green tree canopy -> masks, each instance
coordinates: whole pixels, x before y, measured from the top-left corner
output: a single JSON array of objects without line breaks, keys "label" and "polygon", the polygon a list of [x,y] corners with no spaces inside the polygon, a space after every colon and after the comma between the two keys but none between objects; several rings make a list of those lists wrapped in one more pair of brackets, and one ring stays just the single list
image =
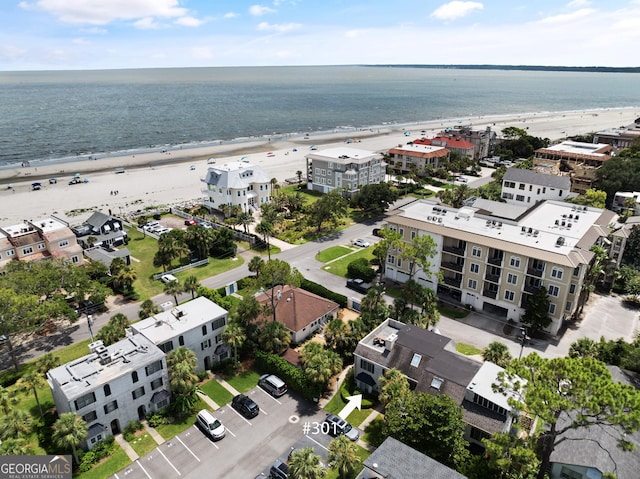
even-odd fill
[{"label": "green tree canopy", "polygon": [[346,215],[348,207],[348,201],[342,197],[340,190],[334,189],[324,195],[309,207],[308,218],[310,224],[315,226],[318,232],[322,230],[323,224],[328,221],[335,223],[340,218]]},{"label": "green tree canopy", "polygon": [[381,214],[389,208],[390,204],[397,200],[398,195],[396,191],[391,189],[389,183],[379,183],[375,184],[370,184],[362,186],[358,192],[351,198],[351,203],[352,207],[361,209],[366,214],[372,216]]},{"label": "green tree canopy", "polygon": [[530,295],[525,308],[525,311],[521,318],[522,323],[526,324],[532,331],[542,331],[551,324],[552,320],[549,314],[549,306],[550,302],[547,290],[543,287],[537,289],[534,293]]}]

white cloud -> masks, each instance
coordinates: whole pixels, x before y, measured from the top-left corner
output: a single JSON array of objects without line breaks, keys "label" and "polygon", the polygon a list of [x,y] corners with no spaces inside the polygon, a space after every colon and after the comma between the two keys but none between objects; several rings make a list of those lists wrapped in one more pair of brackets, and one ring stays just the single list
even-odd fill
[{"label": "white cloud", "polygon": [[29,8],[34,7],[47,12],[56,17],[63,22],[74,24],[86,24],[103,25],[118,20],[133,20],[142,19],[143,24],[148,21],[147,18],[175,18],[187,15],[187,9],[179,7],[178,0],[77,0],[72,1],[66,0],[37,0],[32,4],[21,3],[22,8]]},{"label": "white cloud", "polygon": [[201,26],[204,22],[201,20],[191,16],[182,16],[177,19],[174,23],[177,25],[189,27],[196,27]]},{"label": "white cloud", "polygon": [[151,17],[145,17],[134,22],[134,26],[139,29],[143,30],[147,30],[160,28],[160,25]]},{"label": "white cloud", "polygon": [[85,38],[80,37],[72,40],[72,43],[76,45],[89,45],[92,43]]},{"label": "white cloud", "polygon": [[592,15],[597,10],[588,8],[583,8],[571,13],[554,15],[541,19],[536,23],[543,24],[561,24],[572,23],[578,20],[586,18]]},{"label": "white cloud", "polygon": [[566,5],[570,8],[573,8],[584,7],[588,6],[592,3],[588,0],[572,0]]},{"label": "white cloud", "polygon": [[271,13],[275,13],[277,11],[269,7],[261,5],[254,5],[249,8],[249,13],[252,15],[256,16],[260,16]]},{"label": "white cloud", "polygon": [[233,12],[229,12],[225,14],[224,14],[223,18],[228,19],[235,18],[239,16],[237,13]]},{"label": "white cloud", "polygon": [[301,24],[294,23],[280,24],[270,24],[266,22],[262,22],[256,27],[260,31],[272,31],[282,33],[299,29],[301,26]]},{"label": "white cloud", "polygon": [[476,10],[482,10],[484,7],[483,3],[470,1],[460,1],[456,0],[442,5],[432,12],[431,16],[440,20],[454,20],[465,16]]}]

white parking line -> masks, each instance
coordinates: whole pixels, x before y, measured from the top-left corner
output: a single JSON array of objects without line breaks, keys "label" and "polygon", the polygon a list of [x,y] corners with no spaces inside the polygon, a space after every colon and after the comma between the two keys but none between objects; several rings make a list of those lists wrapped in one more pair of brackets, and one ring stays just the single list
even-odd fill
[{"label": "white parking line", "polygon": [[[187,446],[186,445],[177,435],[176,438],[195,459],[199,462],[201,462],[197,455]],[[195,425],[193,426],[197,428]]]},{"label": "white parking line", "polygon": [[328,451],[328,448],[323,445],[314,439],[310,436],[308,435],[304,435],[311,440],[319,446]]},{"label": "white parking line", "polygon": [[227,432],[228,432],[234,437],[238,437],[230,430],[229,429],[229,428],[225,426]]},{"label": "white parking line", "polygon": [[261,408],[260,411],[261,412],[266,415],[268,415],[268,414],[265,410]]},{"label": "white parking line", "polygon": [[163,457],[167,462],[174,470],[178,475],[182,475],[181,474],[177,469],[168,459],[161,450],[159,447],[157,450]]},{"label": "white parking line", "polygon": [[120,479],[118,475],[116,474],[118,473],[114,473],[114,477],[117,479]]},{"label": "white parking line", "polygon": [[149,479],[152,479],[148,472],[146,470],[138,460],[136,460],[136,462]]},{"label": "white parking line", "polygon": [[258,390],[262,391],[262,392],[277,403],[281,405],[283,404],[278,400],[278,399],[274,397],[266,391],[261,388],[258,388]]}]

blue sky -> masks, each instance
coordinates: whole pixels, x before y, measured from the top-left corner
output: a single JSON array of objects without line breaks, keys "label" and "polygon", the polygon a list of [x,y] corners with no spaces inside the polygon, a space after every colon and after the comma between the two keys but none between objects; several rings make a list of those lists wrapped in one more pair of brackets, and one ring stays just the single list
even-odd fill
[{"label": "blue sky", "polygon": [[382,64],[504,64],[597,66],[639,66],[640,24],[640,0],[462,0],[448,1],[421,0],[273,0],[266,2],[202,0],[0,0],[0,71],[35,70],[216,66]]}]

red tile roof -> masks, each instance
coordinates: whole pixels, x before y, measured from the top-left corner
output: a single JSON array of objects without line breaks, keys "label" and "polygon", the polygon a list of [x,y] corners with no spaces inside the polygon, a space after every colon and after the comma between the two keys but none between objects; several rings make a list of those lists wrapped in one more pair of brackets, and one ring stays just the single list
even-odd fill
[{"label": "red tile roof", "polygon": [[460,149],[466,150],[475,148],[475,145],[459,137],[442,133],[439,135],[432,139],[424,138],[414,140],[413,143],[418,144],[422,144],[436,146],[440,146],[449,148]]}]

